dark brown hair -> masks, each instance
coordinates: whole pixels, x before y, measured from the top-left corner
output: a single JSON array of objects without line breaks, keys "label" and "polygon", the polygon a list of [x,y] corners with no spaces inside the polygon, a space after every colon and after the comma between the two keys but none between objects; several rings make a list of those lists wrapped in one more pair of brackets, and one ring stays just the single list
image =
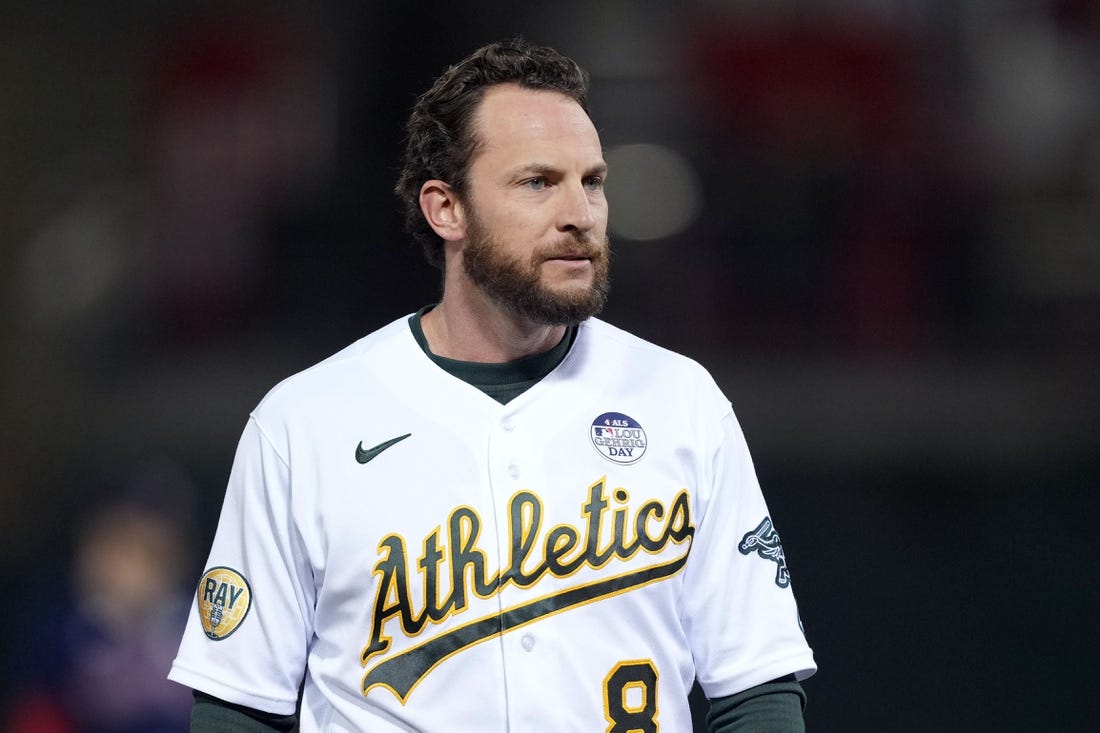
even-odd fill
[{"label": "dark brown hair", "polygon": [[429,263],[443,269],[443,243],[425,220],[419,206],[420,189],[426,180],[437,179],[448,183],[460,197],[465,195],[469,165],[480,143],[474,131],[475,112],[487,88],[498,84],[513,83],[526,88],[556,91],[573,99],[587,112],[588,75],[577,63],[552,48],[530,44],[522,39],[513,39],[484,46],[444,72],[427,92],[417,99],[406,125],[406,140],[402,171],[394,190],[405,206],[405,229],[422,245]]}]

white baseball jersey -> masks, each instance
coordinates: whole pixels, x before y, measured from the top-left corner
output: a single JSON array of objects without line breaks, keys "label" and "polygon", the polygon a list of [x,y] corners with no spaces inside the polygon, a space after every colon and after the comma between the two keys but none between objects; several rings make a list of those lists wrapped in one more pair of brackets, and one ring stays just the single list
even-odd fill
[{"label": "white baseball jersey", "polygon": [[224,700],[279,714],[292,714],[304,678],[301,731],[653,731],[690,731],[688,693],[696,676],[711,699],[790,674],[805,678],[817,669],[801,629],[785,560],[731,406],[700,365],[593,318],[583,323],[567,356],[548,376],[504,406],[440,368],[420,349],[404,317],[274,388],[251,415],[239,445],[209,562],[170,678]]}]

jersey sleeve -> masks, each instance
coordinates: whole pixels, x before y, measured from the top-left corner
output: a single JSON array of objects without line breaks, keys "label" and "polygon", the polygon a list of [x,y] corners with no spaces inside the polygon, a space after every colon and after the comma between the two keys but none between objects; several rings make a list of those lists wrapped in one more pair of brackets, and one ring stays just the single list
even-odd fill
[{"label": "jersey sleeve", "polygon": [[212,548],[196,593],[196,600],[168,678],[225,701],[281,715],[294,713],[312,631],[313,587],[312,572],[291,512],[292,490],[289,466],[252,416],[246,426],[238,446]]},{"label": "jersey sleeve", "polygon": [[685,571],[684,624],[695,660],[697,680],[709,699],[727,696],[792,673],[801,681],[817,671],[813,655],[805,639],[779,536],[762,494],[741,428],[731,410],[721,419],[720,440],[700,497],[703,508]]}]

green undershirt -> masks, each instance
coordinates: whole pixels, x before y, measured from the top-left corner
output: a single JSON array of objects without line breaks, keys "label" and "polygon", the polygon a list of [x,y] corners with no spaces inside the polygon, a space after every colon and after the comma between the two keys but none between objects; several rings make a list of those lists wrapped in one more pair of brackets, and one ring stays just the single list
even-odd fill
[{"label": "green undershirt", "polygon": [[410,317],[408,322],[414,338],[427,356],[438,366],[449,374],[475,387],[502,404],[506,404],[537,383],[561,363],[574,342],[578,330],[576,326],[570,327],[558,344],[548,351],[503,363],[487,363],[460,361],[436,355],[431,351],[419,319],[434,306],[426,306]]}]

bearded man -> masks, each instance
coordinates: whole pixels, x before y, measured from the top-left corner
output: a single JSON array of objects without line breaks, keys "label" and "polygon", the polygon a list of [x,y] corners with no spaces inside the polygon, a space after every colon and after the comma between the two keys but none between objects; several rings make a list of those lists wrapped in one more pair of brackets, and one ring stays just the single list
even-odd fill
[{"label": "bearded man", "polygon": [[801,628],[785,558],[731,406],[702,366],[598,320],[609,283],[607,167],[587,106],[587,76],[574,61],[549,48],[514,40],[485,46],[445,72],[417,102],[408,121],[404,168],[396,189],[406,208],[408,228],[444,276],[440,302],[395,321],[273,389],[250,415],[231,473],[221,520],[171,678],[196,690],[192,730],[413,731],[684,731],[692,728],[689,692],[697,681],[710,701],[710,731],[802,731],[803,680],[817,669]]}]

